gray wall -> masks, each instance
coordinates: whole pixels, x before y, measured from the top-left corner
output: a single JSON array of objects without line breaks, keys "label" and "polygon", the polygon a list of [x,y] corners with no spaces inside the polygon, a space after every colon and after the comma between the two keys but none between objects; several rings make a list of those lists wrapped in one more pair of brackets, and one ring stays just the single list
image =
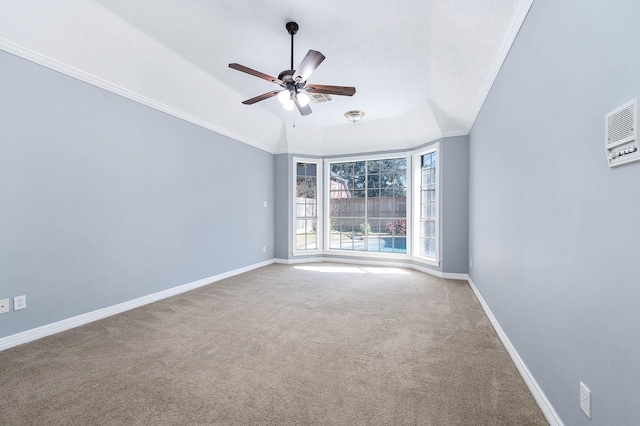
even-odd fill
[{"label": "gray wall", "polygon": [[469,154],[469,136],[443,138],[440,145],[441,211],[441,267],[443,272],[450,273],[459,273],[466,274],[468,266],[468,222]]},{"label": "gray wall", "polygon": [[280,259],[289,259],[291,256],[292,247],[291,230],[293,225],[292,218],[292,194],[293,190],[292,185],[292,162],[293,154],[279,154],[275,156],[275,171],[274,175],[275,189],[275,258]]},{"label": "gray wall", "polygon": [[[640,425],[640,287],[639,163],[609,170],[604,151],[604,114],[640,94],[640,1],[536,0],[518,36],[470,134],[470,255],[479,274],[472,279],[537,381],[566,425]],[[592,391],[592,422],[579,409],[579,381],[583,381]]]},{"label": "gray wall", "polygon": [[27,309],[0,315],[0,337],[6,336],[221,273],[271,259],[274,255],[274,156],[153,109],[0,51],[0,198],[0,298],[9,298],[23,294],[27,295]]}]

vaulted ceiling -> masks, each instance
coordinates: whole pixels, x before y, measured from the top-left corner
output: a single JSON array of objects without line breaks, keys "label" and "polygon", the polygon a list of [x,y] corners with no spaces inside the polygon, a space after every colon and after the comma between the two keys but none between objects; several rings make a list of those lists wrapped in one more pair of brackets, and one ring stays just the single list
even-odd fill
[{"label": "vaulted ceiling", "polygon": [[[0,48],[271,152],[289,152],[324,155],[408,148],[445,136],[467,134],[533,0],[412,0],[393,2],[379,0],[321,1],[273,0],[269,2],[238,0],[31,0],[27,2],[3,2],[0,6]],[[276,77],[290,66],[290,37],[284,24],[295,20],[301,28],[295,38],[294,67],[310,49],[322,52],[327,58],[313,73],[308,83],[355,86],[358,92],[352,97],[331,96],[331,102],[310,103],[313,113],[303,117],[296,111],[285,111],[274,97],[247,107],[240,102],[279,87],[269,82],[228,68],[228,64],[235,62]],[[365,111],[364,120],[350,124],[342,114],[353,109]]]}]

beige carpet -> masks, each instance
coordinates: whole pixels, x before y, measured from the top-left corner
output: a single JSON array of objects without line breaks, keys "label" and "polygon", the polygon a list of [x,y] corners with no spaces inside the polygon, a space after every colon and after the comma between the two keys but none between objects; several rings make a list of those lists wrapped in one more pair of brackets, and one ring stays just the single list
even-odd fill
[{"label": "beige carpet", "polygon": [[322,263],[299,266],[272,265],[165,300],[24,345],[0,352],[0,425],[196,424],[216,425],[547,425],[542,415],[466,282],[444,280],[414,271]]}]

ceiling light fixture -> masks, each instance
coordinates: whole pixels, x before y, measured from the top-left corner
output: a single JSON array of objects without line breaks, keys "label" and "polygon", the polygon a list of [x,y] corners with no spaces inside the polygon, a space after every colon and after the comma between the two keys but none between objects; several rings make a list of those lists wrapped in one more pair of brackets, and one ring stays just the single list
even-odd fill
[{"label": "ceiling light fixture", "polygon": [[288,90],[284,90],[280,92],[277,97],[278,99],[283,105],[287,103],[291,100],[291,94]]},{"label": "ceiling light fixture", "polygon": [[295,100],[296,98],[300,106],[304,108],[309,104],[310,100],[309,96],[303,93],[299,93],[292,91],[286,90],[282,90],[277,96],[278,100],[282,103],[284,110],[292,111],[295,104]]},{"label": "ceiling light fixture", "polygon": [[308,105],[310,101],[310,97],[307,95],[303,93],[298,93],[297,96],[298,101],[302,107],[304,107]]},{"label": "ceiling light fixture", "polygon": [[361,120],[364,116],[366,114],[362,111],[358,110],[352,110],[344,113],[344,115],[347,119],[348,120],[354,123]]},{"label": "ceiling light fixture", "polygon": [[283,108],[288,111],[293,111],[294,105],[294,101],[292,100],[288,100],[287,102],[283,103]]},{"label": "ceiling light fixture", "polygon": [[319,85],[313,84],[307,85],[307,81],[310,76],[325,58],[323,54],[314,50],[309,50],[297,69],[293,69],[294,65],[294,35],[298,32],[299,26],[294,22],[287,22],[286,27],[287,31],[291,36],[291,62],[290,69],[281,72],[277,78],[271,76],[236,63],[229,64],[230,68],[243,72],[279,85],[283,90],[274,90],[244,101],[243,104],[250,105],[277,95],[285,109],[289,110],[296,106],[301,115],[305,116],[313,113],[309,105],[310,97],[300,91],[305,91],[311,94],[316,94],[348,96],[353,96],[356,91],[355,87]]}]

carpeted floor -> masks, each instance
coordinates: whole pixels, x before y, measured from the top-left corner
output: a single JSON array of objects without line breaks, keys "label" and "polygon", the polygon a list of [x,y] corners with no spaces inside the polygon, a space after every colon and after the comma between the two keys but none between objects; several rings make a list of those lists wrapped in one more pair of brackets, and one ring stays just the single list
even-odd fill
[{"label": "carpeted floor", "polygon": [[161,425],[166,424],[245,425],[547,425],[544,418],[466,282],[442,280],[416,271],[322,263],[297,266],[273,265],[218,282],[208,286],[40,340],[0,352],[0,424],[5,425]]}]

